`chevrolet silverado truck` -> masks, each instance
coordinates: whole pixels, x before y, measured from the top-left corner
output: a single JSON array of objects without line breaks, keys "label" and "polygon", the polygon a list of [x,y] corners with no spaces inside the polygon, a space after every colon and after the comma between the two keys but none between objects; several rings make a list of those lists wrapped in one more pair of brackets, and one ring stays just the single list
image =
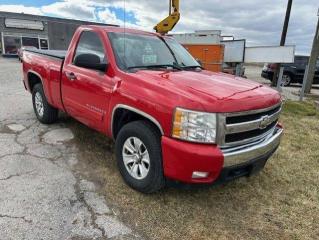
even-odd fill
[{"label": "chevrolet silverado truck", "polygon": [[36,50],[26,49],[23,57],[24,86],[32,95],[34,112],[39,121],[45,124],[51,124],[57,120],[59,111],[63,111],[75,119],[115,140],[115,152],[119,170],[125,182],[134,189],[144,193],[154,192],[164,187],[166,182],[175,181],[189,184],[207,184],[224,182],[243,176],[248,176],[261,170],[279,145],[283,130],[278,121],[281,110],[281,96],[277,91],[252,81],[223,73],[215,73],[204,70],[188,52],[172,38],[153,33],[116,27],[92,26],[82,26],[77,29],[67,51]]}]

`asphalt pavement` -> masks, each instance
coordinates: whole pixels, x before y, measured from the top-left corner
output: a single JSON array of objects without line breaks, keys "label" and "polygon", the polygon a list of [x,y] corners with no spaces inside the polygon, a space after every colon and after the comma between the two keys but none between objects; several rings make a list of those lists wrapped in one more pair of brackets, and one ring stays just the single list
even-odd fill
[{"label": "asphalt pavement", "polygon": [[62,121],[52,125],[44,125],[38,122],[34,115],[31,100],[31,96],[24,88],[22,82],[22,66],[17,59],[0,58],[0,239],[31,239],[60,239],[141,239],[132,229],[121,222],[106,200],[105,196],[101,195],[95,183],[85,179],[79,170],[75,167],[78,162],[78,154],[79,150],[74,140],[74,134]]}]

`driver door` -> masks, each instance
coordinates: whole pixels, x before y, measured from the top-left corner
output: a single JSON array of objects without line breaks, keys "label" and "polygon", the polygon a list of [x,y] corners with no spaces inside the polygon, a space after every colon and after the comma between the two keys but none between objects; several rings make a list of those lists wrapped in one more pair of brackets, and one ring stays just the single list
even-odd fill
[{"label": "driver door", "polygon": [[101,63],[107,63],[107,57],[106,48],[101,37],[97,32],[91,31],[84,31],[80,36],[72,62],[69,63],[64,66],[62,74],[62,97],[67,113],[81,122],[97,130],[102,131],[107,127],[102,124],[106,116],[109,104],[111,94],[111,90],[114,85],[112,78],[108,76],[105,72],[84,67],[77,66],[74,61],[76,57],[82,54],[96,54],[100,59]]}]

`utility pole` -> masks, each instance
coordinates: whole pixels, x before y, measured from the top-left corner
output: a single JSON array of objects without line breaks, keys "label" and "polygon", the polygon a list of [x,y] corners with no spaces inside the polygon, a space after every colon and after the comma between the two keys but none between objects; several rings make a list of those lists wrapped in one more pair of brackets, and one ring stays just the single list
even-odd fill
[{"label": "utility pole", "polygon": [[319,54],[319,8],[318,11],[318,21],[316,29],[316,32],[314,37],[312,49],[308,64],[309,68],[308,67],[308,72],[305,89],[305,93],[310,93],[312,86],[315,73],[316,69],[316,64]]},{"label": "utility pole", "polygon": [[[290,16],[292,5],[293,0],[288,0],[287,8],[282,33],[281,37],[280,46],[284,46],[285,45],[288,28],[290,17]],[[277,82],[278,80],[277,76],[280,68],[280,63],[277,63],[275,69],[273,77],[272,86],[277,86]]]}]

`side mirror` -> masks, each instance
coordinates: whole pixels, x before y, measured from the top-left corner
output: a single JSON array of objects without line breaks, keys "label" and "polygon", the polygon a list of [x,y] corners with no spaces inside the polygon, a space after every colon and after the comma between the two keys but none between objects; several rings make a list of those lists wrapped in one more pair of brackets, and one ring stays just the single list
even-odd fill
[{"label": "side mirror", "polygon": [[108,64],[106,63],[101,63],[100,57],[94,54],[81,54],[77,56],[76,56],[74,60],[74,65],[85,68],[90,69],[106,72]]}]

